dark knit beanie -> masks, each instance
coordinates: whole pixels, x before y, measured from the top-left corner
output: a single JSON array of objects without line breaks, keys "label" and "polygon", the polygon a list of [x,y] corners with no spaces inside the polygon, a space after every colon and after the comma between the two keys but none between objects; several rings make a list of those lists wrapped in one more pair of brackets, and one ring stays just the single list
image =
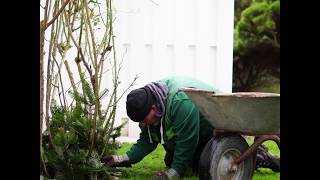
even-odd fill
[{"label": "dark knit beanie", "polygon": [[149,88],[145,87],[137,89],[136,89],[130,92],[127,97],[126,106],[127,114],[129,117],[131,119],[136,122],[140,122],[143,121],[146,116],[147,116],[151,109],[151,106],[155,103],[155,99],[152,93]]}]

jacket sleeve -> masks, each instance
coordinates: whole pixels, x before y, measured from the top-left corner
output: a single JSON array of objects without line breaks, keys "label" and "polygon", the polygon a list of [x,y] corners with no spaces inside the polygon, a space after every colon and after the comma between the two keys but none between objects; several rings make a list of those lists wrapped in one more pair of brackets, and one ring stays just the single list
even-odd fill
[{"label": "jacket sleeve", "polygon": [[199,139],[199,111],[191,101],[190,99],[186,99],[175,102],[172,107],[173,129],[176,135],[174,154],[172,168],[176,170],[180,175],[184,174],[187,168],[188,164],[190,164],[193,158],[194,153],[197,147]]},{"label": "jacket sleeve", "polygon": [[136,143],[129,149],[126,154],[128,155],[131,165],[140,161],[147,155],[150,153],[156,148],[158,143],[157,142],[151,143],[149,141],[148,131],[146,129],[142,129],[140,136]]}]

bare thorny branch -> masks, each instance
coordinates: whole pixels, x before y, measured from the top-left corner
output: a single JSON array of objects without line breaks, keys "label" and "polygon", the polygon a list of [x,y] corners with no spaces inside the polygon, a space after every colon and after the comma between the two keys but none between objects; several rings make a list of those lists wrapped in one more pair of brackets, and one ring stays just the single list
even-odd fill
[{"label": "bare thorny branch", "polygon": [[43,30],[46,30],[59,16],[71,0],[66,0],[59,10],[58,11],[54,16],[46,25],[44,28],[46,28]]},{"label": "bare thorny branch", "polygon": [[44,11],[44,18],[40,23],[40,155],[41,163],[44,168],[44,171],[47,176],[48,174],[47,169],[46,169],[43,156],[42,142],[42,138],[43,120],[43,114],[44,116],[43,109],[44,91],[44,81],[43,77],[44,71],[43,67],[44,65],[43,61],[44,57],[44,46],[45,28],[47,25],[47,16],[49,0],[47,0],[45,4]]},{"label": "bare thorny branch", "polygon": [[[123,58],[120,64],[117,64],[113,28],[114,18],[112,15],[112,7],[111,0],[106,0],[106,21],[104,21],[100,9],[100,5],[98,2],[99,14],[102,20],[105,30],[104,35],[98,48],[93,27],[93,22],[92,20],[94,11],[90,9],[88,0],[45,0],[45,6],[41,6],[44,10],[44,18],[41,22],[40,31],[40,74],[41,78],[40,95],[41,112],[40,117],[40,134],[42,138],[42,121],[44,113],[42,107],[43,106],[44,88],[43,68],[45,35],[45,31],[51,26],[51,36],[48,41],[49,45],[47,73],[46,111],[45,115],[46,119],[46,125],[48,130],[50,143],[52,143],[51,133],[49,127],[49,112],[51,99],[54,99],[55,94],[53,90],[61,88],[63,100],[61,98],[59,92],[58,94],[61,106],[62,104],[68,110],[63,83],[62,70],[66,71],[74,93],[78,93],[78,83],[76,83],[74,77],[75,73],[72,72],[71,65],[66,58],[67,52],[72,48],[76,49],[77,53],[74,58],[76,61],[69,61],[77,64],[78,75],[85,73],[86,77],[90,79],[90,86],[93,90],[94,94],[93,114],[92,121],[92,127],[90,137],[90,148],[87,156],[87,160],[90,156],[92,151],[94,150],[97,136],[97,124],[99,120],[103,121],[103,131],[100,137],[103,137],[104,142],[108,143],[114,125],[116,108],[117,103],[135,82],[137,78],[136,76],[132,82],[118,97],[119,73],[122,66]],[[101,80],[104,73],[104,64],[109,55],[112,55],[111,61],[113,60],[111,67],[112,79],[108,81],[113,87],[109,89],[104,89],[100,94]],[[112,94],[107,105],[100,105],[100,99],[112,90]],[[50,16],[50,5],[53,4],[53,12]],[[42,139],[40,139],[40,149],[42,153]],[[82,85],[83,96],[85,91],[81,81],[78,82]],[[54,69],[57,69],[57,74],[53,77]],[[57,49],[61,57],[56,56]],[[107,108],[102,115],[102,108]],[[61,69],[64,63],[66,69]],[[85,71],[83,73],[81,68],[84,67]],[[43,158],[40,162],[44,165]],[[69,42],[73,45],[71,48]],[[49,17],[52,17],[49,21]]]}]

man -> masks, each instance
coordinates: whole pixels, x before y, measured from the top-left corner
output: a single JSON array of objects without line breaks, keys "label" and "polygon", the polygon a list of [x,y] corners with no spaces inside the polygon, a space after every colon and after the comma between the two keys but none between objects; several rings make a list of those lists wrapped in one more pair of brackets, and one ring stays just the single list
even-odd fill
[{"label": "man", "polygon": [[202,82],[190,78],[182,77],[170,77],[148,84],[142,88],[136,89],[130,92],[127,97],[126,106],[127,113],[131,120],[138,122],[141,129],[140,138],[125,155],[118,156],[112,155],[101,160],[111,166],[126,167],[138,162],[155,149],[160,142],[166,151],[165,162],[166,166],[170,168],[167,171],[154,174],[154,179],[167,179],[178,178],[184,175],[189,166],[193,172],[197,172],[198,168],[198,163],[202,150],[213,135],[213,127],[204,117],[185,93],[178,90],[183,87],[191,87],[199,89],[220,92],[220,91]]}]

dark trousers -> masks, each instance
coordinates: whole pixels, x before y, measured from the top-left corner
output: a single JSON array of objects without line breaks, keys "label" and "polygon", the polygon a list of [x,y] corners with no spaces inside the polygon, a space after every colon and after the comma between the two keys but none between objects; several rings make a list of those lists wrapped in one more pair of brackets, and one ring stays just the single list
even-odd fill
[{"label": "dark trousers", "polygon": [[[200,158],[202,151],[204,148],[206,144],[206,141],[205,143],[199,144],[194,154],[194,156],[191,163],[192,170],[194,174],[198,174],[198,167]],[[170,168],[173,161],[173,154],[172,154],[167,151],[166,152],[164,160],[166,166]]]}]

